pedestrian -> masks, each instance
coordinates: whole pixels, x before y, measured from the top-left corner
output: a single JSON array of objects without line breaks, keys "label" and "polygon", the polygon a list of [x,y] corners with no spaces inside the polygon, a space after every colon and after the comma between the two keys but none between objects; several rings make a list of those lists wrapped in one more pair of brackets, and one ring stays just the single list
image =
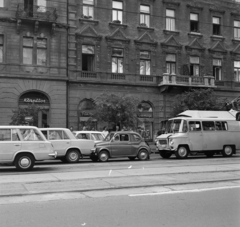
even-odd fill
[{"label": "pedestrian", "polygon": [[120,131],[120,129],[118,125],[116,127],[116,131]]},{"label": "pedestrian", "polygon": [[73,126],[71,126],[70,129],[71,132],[73,132]]},{"label": "pedestrian", "polygon": [[104,136],[104,138],[106,138],[109,132],[108,131],[106,126],[104,126],[103,129],[102,133]]}]

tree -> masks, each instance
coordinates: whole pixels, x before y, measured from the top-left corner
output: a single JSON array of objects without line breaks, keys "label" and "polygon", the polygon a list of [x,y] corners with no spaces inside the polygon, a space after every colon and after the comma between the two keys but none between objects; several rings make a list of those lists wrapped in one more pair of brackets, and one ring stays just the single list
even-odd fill
[{"label": "tree", "polygon": [[33,118],[33,121],[30,122],[31,125],[37,126],[38,124],[38,115],[39,107],[34,104],[29,104],[27,108],[18,108],[17,110],[13,110],[13,116],[11,118],[12,121],[11,121],[10,125],[22,125],[26,124],[25,117],[29,117],[28,116]]},{"label": "tree", "polygon": [[95,99],[96,110],[92,117],[93,118],[101,122],[106,122],[111,123],[115,125],[120,125],[121,129],[123,126],[128,127],[135,128],[137,125],[137,108],[139,101],[138,99],[127,94],[122,95],[118,94],[112,94],[104,93],[100,95]]},{"label": "tree", "polygon": [[173,103],[172,116],[175,116],[180,113],[186,110],[217,110],[215,111],[221,110],[225,110],[225,108],[227,100],[226,98],[218,98],[212,89],[192,89],[189,91],[185,92],[182,94],[177,96]]}]

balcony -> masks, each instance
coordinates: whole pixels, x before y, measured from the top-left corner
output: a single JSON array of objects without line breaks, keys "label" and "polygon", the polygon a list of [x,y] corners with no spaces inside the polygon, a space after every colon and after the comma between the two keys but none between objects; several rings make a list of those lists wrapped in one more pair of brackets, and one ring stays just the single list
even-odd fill
[{"label": "balcony", "polygon": [[167,73],[163,74],[163,79],[159,84],[160,87],[165,88],[170,86],[189,87],[194,87],[211,88],[215,88],[215,81],[214,77],[210,76],[197,77],[195,76],[181,76],[166,74]]},{"label": "balcony", "polygon": [[16,15],[16,18],[22,20],[22,19],[43,21],[56,22],[58,16],[56,10],[56,8],[40,6],[35,5],[26,7],[24,4],[18,4]]},{"label": "balcony", "polygon": [[96,72],[80,71],[81,72],[76,72],[75,76],[70,79],[71,81],[76,82],[94,83],[107,84],[131,85],[134,86],[134,85],[143,86],[153,86],[157,87],[160,82],[162,81],[162,77],[160,76],[145,75],[133,74],[113,73],[100,72]]},{"label": "balcony", "polygon": [[55,32],[56,24],[55,25],[58,16],[55,8],[41,6],[31,5],[26,6],[25,4],[18,4],[17,9],[16,15],[17,21],[17,33],[19,34],[20,32],[22,23],[30,23],[34,24],[34,34],[37,34],[39,28],[39,24],[43,23],[48,24],[51,26],[51,30],[52,34]]}]

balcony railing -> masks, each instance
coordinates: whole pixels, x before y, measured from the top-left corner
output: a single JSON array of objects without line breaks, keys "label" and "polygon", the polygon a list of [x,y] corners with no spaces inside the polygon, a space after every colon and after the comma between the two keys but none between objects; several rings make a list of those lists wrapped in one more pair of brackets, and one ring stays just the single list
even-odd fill
[{"label": "balcony railing", "polygon": [[160,82],[159,86],[169,85],[176,86],[186,86],[203,87],[215,87],[215,81],[214,77],[208,76],[199,77],[193,76],[180,76],[167,74],[163,74],[163,78],[162,82]]},{"label": "balcony railing", "polygon": [[40,6],[32,5],[27,6],[24,4],[18,4],[16,15],[16,18],[19,19],[30,19],[35,20],[50,21],[54,22],[56,21],[58,16],[56,10],[56,8]]},{"label": "balcony railing", "polygon": [[120,84],[140,85],[157,86],[162,81],[162,77],[160,76],[145,75],[133,74],[115,73],[97,72],[79,71],[81,72],[77,72],[75,78],[71,78],[77,81],[95,82],[99,83]]}]

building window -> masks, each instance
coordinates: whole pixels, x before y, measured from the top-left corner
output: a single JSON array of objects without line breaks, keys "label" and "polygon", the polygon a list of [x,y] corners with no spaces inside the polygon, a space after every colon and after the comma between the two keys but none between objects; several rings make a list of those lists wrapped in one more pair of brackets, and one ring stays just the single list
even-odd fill
[{"label": "building window", "polygon": [[176,55],[174,54],[167,54],[166,59],[166,73],[174,75],[176,75]]},{"label": "building window", "polygon": [[94,50],[94,46],[86,45],[82,45],[82,70],[85,71],[94,71],[94,58],[95,54]]},{"label": "building window", "polygon": [[47,39],[45,38],[37,38],[37,65],[47,65]]},{"label": "building window", "polygon": [[146,51],[140,51],[140,74],[143,75],[150,75],[150,52]]},{"label": "building window", "polygon": [[23,64],[27,64],[29,65],[33,64],[42,65],[47,65],[47,39],[45,38],[37,38],[36,42],[33,37],[23,37]]},{"label": "building window", "polygon": [[240,21],[234,21],[234,38],[236,39],[240,39]]},{"label": "building window", "polygon": [[220,26],[220,18],[216,17],[214,17],[212,18],[213,28],[213,35],[221,35]]},{"label": "building window", "polygon": [[93,19],[94,17],[94,0],[83,0],[83,17],[87,19]]},{"label": "building window", "polygon": [[236,82],[240,82],[240,61],[234,61],[234,81]]},{"label": "building window", "polygon": [[198,18],[198,14],[192,13],[190,13],[190,31],[193,32],[199,32],[199,27],[198,29],[199,23]]},{"label": "building window", "polygon": [[0,8],[3,7],[4,7],[4,0],[0,0]]},{"label": "building window", "polygon": [[112,51],[112,72],[115,73],[123,73],[123,49],[115,48],[113,48]]},{"label": "building window", "polygon": [[33,38],[25,37],[23,39],[23,64],[29,64],[29,65],[33,64]]},{"label": "building window", "polygon": [[4,40],[4,36],[2,35],[0,35],[0,63],[4,62],[3,61],[3,50]]},{"label": "building window", "polygon": [[173,10],[167,9],[166,12],[166,30],[173,31],[175,31],[175,10]]},{"label": "building window", "polygon": [[215,79],[216,80],[222,80],[222,61],[219,59],[213,59],[213,76]]},{"label": "building window", "polygon": [[141,25],[145,26],[150,27],[150,7],[145,5],[140,5],[140,25]]},{"label": "building window", "polygon": [[113,1],[112,4],[112,18],[113,22],[117,22],[121,24],[122,24],[123,18],[123,2],[117,1]]},{"label": "building window", "polygon": [[37,12],[46,12],[46,8],[47,4],[46,0],[37,0]]},{"label": "building window", "polygon": [[199,62],[199,57],[196,57],[190,56],[190,75],[195,76],[199,76],[199,70],[200,69]]}]

